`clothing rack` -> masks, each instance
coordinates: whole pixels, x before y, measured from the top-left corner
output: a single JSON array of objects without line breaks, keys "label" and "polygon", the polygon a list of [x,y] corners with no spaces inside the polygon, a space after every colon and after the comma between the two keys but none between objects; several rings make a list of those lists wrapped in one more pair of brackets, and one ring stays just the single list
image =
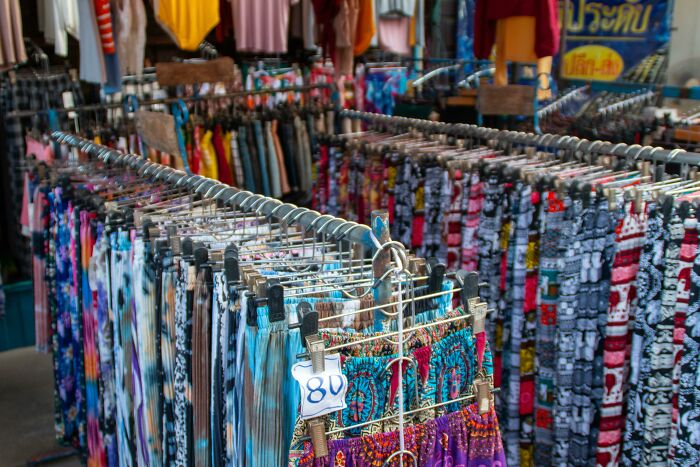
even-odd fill
[{"label": "clothing rack", "polygon": [[588,85],[593,92],[628,93],[638,91],[655,90],[663,97],[668,98],[678,98],[696,100],[700,99],[700,86],[689,87],[664,85],[618,81],[613,81],[609,82],[603,81],[566,80],[567,84],[579,86],[584,85]]},{"label": "clothing rack", "polygon": [[651,90],[644,92],[635,92],[632,97],[623,98],[603,107],[598,107],[598,112],[605,117],[621,110],[626,110],[635,105],[655,99],[657,95],[656,91]]},{"label": "clothing rack", "polygon": [[360,244],[367,248],[375,248],[377,244],[373,239],[370,227],[341,219],[277,200],[232,187],[215,180],[197,175],[188,175],[184,172],[161,164],[153,163],[140,156],[120,153],[119,151],[93,143],[89,140],[66,132],[56,131],[51,134],[56,141],[78,148],[93,157],[99,158],[108,164],[127,166],[143,175],[157,181],[166,182],[177,187],[187,188],[207,199],[221,201],[224,205],[251,210],[254,206],[257,212],[266,216],[274,216],[282,219],[291,218],[307,229],[315,228],[317,232],[325,233]]},{"label": "clothing rack", "polygon": [[430,134],[441,134],[456,138],[475,138],[486,141],[495,140],[500,143],[515,145],[536,147],[579,152],[584,154],[613,155],[635,160],[644,160],[663,163],[676,163],[700,167],[700,154],[678,149],[667,150],[661,147],[656,147],[636,145],[619,144],[598,140],[593,141],[565,135],[546,134],[538,135],[531,133],[496,129],[467,124],[453,124],[401,117],[394,117],[378,114],[349,110],[340,110],[338,117],[360,120],[373,124],[383,125],[400,128],[407,131],[413,129]]},{"label": "clothing rack", "polygon": [[569,103],[578,99],[588,91],[588,86],[581,86],[565,92],[561,97],[547,105],[538,111],[538,118],[545,118],[565,106]]},{"label": "clothing rack", "polygon": [[[403,246],[390,239],[388,213],[380,210],[372,212],[372,228],[361,225],[273,199],[234,188],[212,179],[196,175],[192,176],[164,165],[150,162],[136,155],[124,154],[81,137],[56,130],[52,135],[53,140],[75,147],[107,164],[128,167],[144,178],[182,188],[207,199],[241,210],[297,223],[309,231],[329,235],[337,240],[346,240],[372,249],[372,273],[374,300],[379,308],[391,305],[399,307],[397,313],[381,313],[396,319],[398,330],[385,336],[397,336],[398,357],[389,363],[397,363],[399,376],[397,392],[399,409],[397,414],[338,430],[324,431],[325,422],[319,417],[306,419],[316,458],[327,455],[326,436],[340,432],[394,419],[398,420],[399,445],[385,463],[398,456],[404,466],[403,456],[410,456],[417,467],[417,458],[406,448],[404,440],[404,417],[415,413],[473,400],[479,401],[479,413],[485,413],[492,409],[492,382],[485,373],[476,375],[473,385],[473,393],[405,412],[403,397],[403,360],[409,360],[403,353],[403,344],[407,335],[415,330],[436,325],[434,322],[404,329],[404,303],[416,301],[415,297],[403,303],[401,284],[405,281],[412,283],[419,279],[411,269],[411,262]],[[467,314],[442,321],[446,323],[457,320],[472,319],[475,332],[484,332],[482,324],[487,311],[485,302],[480,302],[478,276],[474,273],[465,273],[457,276],[458,289],[449,290],[448,293],[460,292]],[[323,341],[311,340],[319,325],[308,327],[307,319],[314,317],[305,315],[301,318],[302,338],[306,341],[314,372],[323,371],[324,352],[361,344],[363,340],[324,348]],[[392,277],[398,280],[398,301],[392,301]],[[268,304],[281,298],[268,287],[267,298]],[[445,269],[437,267],[435,276],[441,284]],[[282,289],[278,284],[272,284],[276,291]],[[365,341],[380,339],[376,337],[368,337]],[[384,319],[375,314],[375,321]],[[421,298],[430,298],[430,293]]]},{"label": "clothing rack", "polygon": [[[276,89],[264,89],[248,91],[237,91],[223,94],[219,94],[200,96],[174,97],[146,100],[139,102],[139,106],[149,106],[163,104],[170,104],[178,102],[182,100],[187,102],[194,101],[244,97],[255,95],[274,94],[288,92],[307,92],[316,89],[334,89],[333,83],[319,83],[309,85],[288,87]],[[110,109],[121,108],[125,105],[121,102],[110,103],[90,104],[68,108],[47,109],[39,111],[14,111],[6,114],[6,118],[20,118],[31,117],[39,113],[45,113],[51,110],[62,113],[75,112],[87,112]]]},{"label": "clothing rack", "polygon": [[[697,154],[638,146],[628,146],[549,135],[538,137],[530,134],[341,112],[340,117],[355,115],[377,125],[366,125],[366,132],[338,136],[327,144],[328,157],[318,160],[319,185],[314,208],[354,220],[366,220],[368,209],[355,207],[361,202],[371,204],[371,208],[388,207],[398,228],[391,234],[424,256],[435,255],[451,269],[479,270],[480,279],[491,284],[486,299],[501,312],[488,324],[491,335],[505,336],[495,347],[501,367],[494,371],[505,390],[499,405],[509,465],[602,465],[635,463],[639,452],[656,450],[659,463],[675,455],[688,459],[698,451],[685,415],[693,410],[694,373],[678,362],[697,362],[698,281],[685,279],[700,266],[697,250],[698,190],[697,173],[683,173],[689,164],[698,165]],[[376,173],[376,182],[367,189],[350,182]],[[679,407],[677,422],[668,417],[656,425],[653,414],[669,413]],[[657,165],[651,173],[649,162],[639,163],[632,158],[672,162]],[[618,154],[617,161],[607,155],[596,160],[591,153]],[[663,295],[663,323],[659,319],[658,299]],[[685,451],[674,446],[674,435],[683,440]],[[651,401],[639,396],[652,393],[664,395]],[[678,375],[657,386],[660,378],[672,373]],[[658,361],[659,350],[675,358]],[[552,151],[555,142],[567,152]],[[624,343],[632,341],[632,350],[626,352]],[[685,317],[685,301],[693,297]],[[669,336],[686,334],[672,343]],[[588,261],[595,254],[604,260]]]}]

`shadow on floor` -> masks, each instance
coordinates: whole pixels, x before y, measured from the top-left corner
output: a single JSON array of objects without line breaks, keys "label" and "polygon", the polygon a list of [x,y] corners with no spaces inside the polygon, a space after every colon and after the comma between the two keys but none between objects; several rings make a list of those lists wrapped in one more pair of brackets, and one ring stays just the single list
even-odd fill
[{"label": "shadow on floor", "polygon": [[[53,378],[52,359],[50,355],[36,353],[33,346],[4,352],[0,352],[0,467],[25,467],[28,460],[64,450],[55,441],[53,413]],[[73,457],[42,465],[56,467],[72,467],[81,465],[77,457]]]}]

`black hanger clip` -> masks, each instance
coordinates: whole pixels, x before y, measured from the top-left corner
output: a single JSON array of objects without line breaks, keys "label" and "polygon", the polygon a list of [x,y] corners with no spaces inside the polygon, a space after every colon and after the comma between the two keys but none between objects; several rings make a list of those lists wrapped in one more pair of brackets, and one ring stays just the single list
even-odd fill
[{"label": "black hanger clip", "polygon": [[224,255],[224,265],[225,277],[228,284],[231,284],[240,282],[240,271],[238,249],[234,244],[230,244],[225,248]]},{"label": "black hanger clip", "polygon": [[665,196],[662,205],[662,212],[664,220],[664,224],[668,224],[670,221],[673,213],[674,207],[674,200],[673,196]]},{"label": "black hanger clip", "polygon": [[195,265],[198,271],[204,264],[208,263],[208,256],[209,256],[207,248],[201,243],[198,242],[193,245],[194,255],[194,259]]},{"label": "black hanger clip", "polygon": [[286,316],[284,305],[284,290],[278,279],[271,279],[267,281],[267,303],[269,311],[269,318],[270,322],[277,322],[285,320]]},{"label": "black hanger clip", "polygon": [[474,272],[458,271],[456,277],[458,284],[461,288],[461,299],[465,311],[472,315],[472,331],[474,335],[478,334],[485,331],[485,323],[487,311],[487,303],[480,300],[479,293],[478,273]]},{"label": "black hanger clip", "polygon": [[456,281],[461,289],[460,294],[461,300],[464,307],[468,308],[470,299],[478,298],[479,296],[478,274],[475,272],[469,272],[461,270],[456,272]]},{"label": "black hanger clip", "polygon": [[290,329],[300,329],[300,333],[302,344],[306,349],[308,346],[307,337],[317,336],[318,330],[318,322],[319,316],[317,311],[313,308],[311,304],[305,301],[301,301],[297,306],[296,311],[298,322],[289,326]]},{"label": "black hanger clip", "polygon": [[181,251],[183,259],[190,260],[193,258],[194,247],[192,239],[188,237],[181,240]]},{"label": "black hanger clip", "polygon": [[248,299],[246,309],[246,322],[248,326],[257,326],[257,303],[255,294],[251,293],[248,295]]},{"label": "black hanger clip", "polygon": [[428,294],[432,294],[441,292],[446,270],[446,266],[442,263],[440,263],[436,257],[430,257],[427,262],[427,271],[429,276],[428,281]]}]

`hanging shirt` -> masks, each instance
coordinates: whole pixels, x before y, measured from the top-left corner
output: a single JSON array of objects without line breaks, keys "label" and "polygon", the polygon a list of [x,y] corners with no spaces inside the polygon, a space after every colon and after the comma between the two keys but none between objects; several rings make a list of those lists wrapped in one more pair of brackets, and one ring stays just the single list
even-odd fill
[{"label": "hanging shirt", "polygon": [[477,0],[476,4],[474,26],[474,55],[480,59],[486,59],[490,56],[492,47],[495,42],[497,20],[517,16],[528,16],[536,18],[536,28],[535,53],[538,58],[553,56],[558,52],[559,44],[559,30],[557,0]]},{"label": "hanging shirt", "polygon": [[82,20],[79,25],[80,29],[80,80],[92,83],[100,84],[106,81],[106,70],[104,56],[100,50],[101,46],[100,33],[97,25],[97,21],[94,6],[92,0],[78,0],[79,15]]},{"label": "hanging shirt", "polygon": [[68,33],[79,40],[79,25],[78,0],[41,0],[37,3],[40,28],[44,33],[44,37],[47,42],[54,44],[54,51],[58,56],[66,57],[68,52]]},{"label": "hanging shirt", "polygon": [[109,94],[121,91],[121,75],[115,40],[113,30],[111,7],[108,0],[94,0],[94,5],[97,24],[100,36],[106,71],[105,92]]},{"label": "hanging shirt", "polygon": [[334,25],[334,18],[339,12],[341,3],[340,0],[312,0],[313,8],[318,30],[318,39],[319,45],[322,49],[325,57],[333,57],[335,53],[335,45],[336,43]]},{"label": "hanging shirt", "polygon": [[378,19],[378,25],[377,25],[380,49],[401,55],[410,55],[410,39],[411,19],[415,12],[415,0],[376,0],[375,6]]},{"label": "hanging shirt", "polygon": [[114,3],[115,9],[116,31],[116,44],[119,56],[120,68],[122,74],[133,74],[140,75],[143,71],[146,37],[146,28],[147,16],[142,0],[120,0]]},{"label": "hanging shirt", "polygon": [[178,47],[184,50],[196,50],[209,33],[219,22],[219,0],[202,0],[198,1],[184,0],[158,0],[157,5],[156,19],[163,28],[172,38]]},{"label": "hanging shirt", "polygon": [[5,0],[0,3],[0,34],[0,65],[11,65],[23,62],[27,60],[23,38],[22,19],[18,0]]},{"label": "hanging shirt", "polygon": [[353,63],[355,39],[359,16],[359,0],[343,0],[340,11],[334,20],[334,26],[336,33],[336,52],[334,62],[338,75],[353,75]]},{"label": "hanging shirt", "polygon": [[300,0],[231,0],[234,23],[234,31],[236,39],[237,51],[259,52],[275,54],[287,52],[287,39],[290,11],[290,7]]},{"label": "hanging shirt", "polygon": [[380,17],[378,22],[379,40],[379,45],[383,50],[401,55],[410,55],[409,38],[410,18],[406,17]]},{"label": "hanging shirt", "polygon": [[359,5],[359,10],[354,45],[354,55],[358,56],[366,52],[370,45],[376,31],[374,7],[372,0],[360,0]]},{"label": "hanging shirt", "polygon": [[[218,172],[219,178],[217,179],[226,184],[231,185],[233,182],[232,172],[229,163],[230,157],[227,157],[226,150],[226,146],[224,143],[223,134],[221,126],[217,124],[214,128],[212,142],[215,152],[218,165]],[[230,155],[230,143],[228,149]]]}]

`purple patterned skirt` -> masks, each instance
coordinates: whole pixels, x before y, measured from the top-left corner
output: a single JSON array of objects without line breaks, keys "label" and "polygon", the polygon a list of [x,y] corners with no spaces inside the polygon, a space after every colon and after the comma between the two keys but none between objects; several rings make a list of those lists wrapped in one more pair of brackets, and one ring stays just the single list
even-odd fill
[{"label": "purple patterned skirt", "polygon": [[[454,412],[422,424],[409,426],[405,430],[405,448],[415,456],[418,467],[506,467],[506,462],[497,417],[493,411],[481,416],[475,403],[457,412]],[[329,456],[315,459],[311,441],[304,441],[302,450],[291,452],[289,465],[296,467],[381,467],[390,456],[399,450],[399,437],[397,431],[355,438],[328,441]],[[409,455],[404,455],[404,466],[414,465]],[[399,466],[399,456],[395,456],[389,466]]]}]

